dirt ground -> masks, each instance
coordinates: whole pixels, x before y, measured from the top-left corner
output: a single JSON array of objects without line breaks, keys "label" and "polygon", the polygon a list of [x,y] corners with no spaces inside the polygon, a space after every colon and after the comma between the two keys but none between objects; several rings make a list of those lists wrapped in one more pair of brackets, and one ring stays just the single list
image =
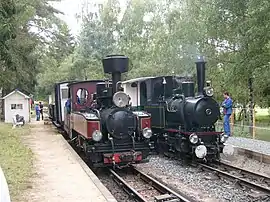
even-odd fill
[{"label": "dirt ground", "polygon": [[67,148],[62,139],[61,135],[54,132],[51,125],[44,125],[42,121],[38,122],[35,121],[31,123],[30,134],[24,138],[24,142],[30,147],[34,154],[34,176],[32,176],[32,185],[27,189],[23,195],[24,200],[20,202],[69,202],[74,202],[78,201],[83,202],[92,202],[106,201],[103,195],[99,191],[97,187],[90,180]]}]

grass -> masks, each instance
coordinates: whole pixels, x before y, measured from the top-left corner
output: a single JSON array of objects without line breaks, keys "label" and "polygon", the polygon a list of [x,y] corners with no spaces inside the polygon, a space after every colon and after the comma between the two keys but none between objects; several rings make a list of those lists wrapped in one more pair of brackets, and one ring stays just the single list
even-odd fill
[{"label": "grass", "polygon": [[[232,127],[233,135],[236,136],[249,138],[253,138],[252,134],[250,134],[250,131],[249,126],[243,125],[235,125]],[[255,139],[267,141],[270,141],[270,127],[262,127],[258,126],[256,127],[255,128]]]},{"label": "grass", "polygon": [[[269,109],[264,109],[258,108],[257,110],[256,108],[255,123],[255,139],[267,141],[270,141],[270,118]],[[249,131],[249,128],[248,123],[246,123],[236,122],[235,125],[231,126],[231,130],[233,134],[233,136],[251,138],[253,138]],[[222,129],[222,122],[219,122],[217,125],[217,129],[220,130]]]},{"label": "grass", "polygon": [[32,174],[33,170],[32,171],[33,163],[33,154],[30,149],[27,148],[22,142],[21,136],[27,135],[30,131],[30,127],[26,125],[22,128],[12,129],[10,124],[0,123],[0,139],[1,137],[0,146],[0,165],[2,168],[5,176],[7,180],[12,201],[22,201],[22,192],[28,188],[29,184],[29,179]]}]

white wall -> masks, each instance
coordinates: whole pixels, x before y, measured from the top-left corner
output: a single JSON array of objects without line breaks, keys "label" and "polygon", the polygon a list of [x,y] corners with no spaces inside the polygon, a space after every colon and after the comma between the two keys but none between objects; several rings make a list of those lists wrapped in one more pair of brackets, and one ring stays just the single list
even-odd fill
[{"label": "white wall", "polygon": [[60,96],[61,102],[61,109],[62,117],[62,121],[64,121],[64,110],[65,104],[68,99],[66,95],[64,98],[63,94],[63,90],[68,90],[68,83],[62,83],[64,84],[60,84],[60,92],[61,98]]},{"label": "white wall", "polygon": [[140,84],[139,82],[138,87],[131,87],[131,83],[126,83],[122,84],[122,85],[124,89],[124,92],[130,96],[132,104],[132,106],[138,106],[140,103],[139,97],[137,93],[140,93],[136,91],[138,90],[136,89],[140,89]]},{"label": "white wall", "polygon": [[49,95],[49,100],[48,98],[49,102],[47,103],[52,104],[53,101],[52,96],[53,95]]},{"label": "white wall", "polygon": [[[29,99],[25,99],[25,97],[20,94],[16,92],[11,95],[4,100],[5,104],[5,122],[7,123],[11,123],[14,121],[12,120],[14,115],[19,114],[20,116],[24,116],[25,122],[29,122],[30,120],[30,114],[29,103]],[[23,105],[22,109],[11,109],[11,104],[21,104]]]}]

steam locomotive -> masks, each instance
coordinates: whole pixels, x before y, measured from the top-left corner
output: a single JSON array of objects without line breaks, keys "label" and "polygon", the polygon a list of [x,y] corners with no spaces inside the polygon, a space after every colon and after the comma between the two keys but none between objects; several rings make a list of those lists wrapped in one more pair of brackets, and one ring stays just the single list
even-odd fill
[{"label": "steam locomotive", "polygon": [[[143,111],[131,111],[129,107],[129,96],[118,88],[118,84],[121,80],[121,74],[128,71],[129,58],[121,55],[109,55],[102,60],[104,72],[112,75],[112,81],[104,80],[95,80],[76,82],[66,82],[65,85],[61,84],[56,84],[55,91],[55,100],[54,111],[54,122],[64,129],[68,135],[71,142],[83,151],[86,155],[89,161],[94,167],[113,166],[118,167],[140,162],[148,156],[150,150],[153,146],[149,140],[152,135],[151,124],[151,115]],[[66,85],[68,88],[68,99],[64,107],[62,102],[63,94],[61,91],[61,85],[63,90]],[[62,111],[64,111],[64,117],[60,116]]]},{"label": "steam locomotive", "polygon": [[220,159],[220,154],[225,152],[228,156],[233,153],[233,148],[228,145],[224,145],[227,137],[221,132],[216,131],[215,124],[220,116],[219,104],[213,98],[213,89],[210,82],[207,82],[205,87],[205,65],[206,63],[201,56],[196,63],[198,92],[195,96],[195,90],[194,83],[190,77],[173,76],[147,77],[129,80],[122,82],[122,86],[125,92],[131,96],[131,104],[134,109],[141,109],[146,111],[152,115],[152,130],[154,134],[152,138],[155,142],[155,146],[158,151],[165,154],[170,155],[197,160],[211,161]]}]

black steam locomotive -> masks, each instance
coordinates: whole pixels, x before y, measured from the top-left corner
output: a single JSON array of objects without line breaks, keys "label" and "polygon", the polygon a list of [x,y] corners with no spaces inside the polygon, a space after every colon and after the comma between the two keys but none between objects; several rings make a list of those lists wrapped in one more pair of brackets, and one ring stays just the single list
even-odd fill
[{"label": "black steam locomotive", "polygon": [[101,131],[100,137],[101,143],[93,145],[95,148],[95,153],[103,153],[104,164],[118,164],[130,162],[138,162],[146,158],[149,153],[151,145],[149,140],[152,135],[152,131],[149,127],[151,124],[151,115],[142,111],[131,111],[129,108],[129,97],[127,94],[120,90],[118,85],[121,81],[121,74],[127,72],[129,59],[127,57],[119,55],[110,55],[103,59],[103,63],[104,73],[112,74],[112,82],[108,81],[97,83],[96,88],[96,93],[93,98],[92,108],[98,115],[100,117]]},{"label": "black steam locomotive", "polygon": [[[178,76],[168,76],[141,78],[123,82],[124,90],[130,95],[133,108],[139,107],[150,113],[152,117],[152,130],[155,135],[153,136],[158,151],[163,153],[176,155],[183,158],[190,157],[193,159],[214,160],[219,159],[224,147],[224,143],[226,139],[223,133],[216,131],[215,124],[220,116],[219,104],[212,98],[213,94],[213,89],[208,81],[205,87],[205,61],[200,57],[196,63],[197,73],[197,78],[198,92],[195,96],[194,82],[189,78]],[[231,147],[225,150],[231,153]]]},{"label": "black steam locomotive", "polygon": [[151,115],[143,111],[134,111],[130,110],[129,101],[129,96],[118,88],[118,85],[121,81],[121,74],[128,71],[129,58],[119,55],[111,55],[103,59],[103,64],[104,72],[112,75],[112,81],[102,80],[76,81],[69,81],[56,84],[53,94],[53,101],[50,105],[50,117],[55,125],[60,128],[64,129],[70,142],[85,153],[89,161],[94,167],[113,166],[125,166],[134,163],[140,162],[148,157],[150,149],[154,146],[149,142],[152,135],[151,124]]}]

